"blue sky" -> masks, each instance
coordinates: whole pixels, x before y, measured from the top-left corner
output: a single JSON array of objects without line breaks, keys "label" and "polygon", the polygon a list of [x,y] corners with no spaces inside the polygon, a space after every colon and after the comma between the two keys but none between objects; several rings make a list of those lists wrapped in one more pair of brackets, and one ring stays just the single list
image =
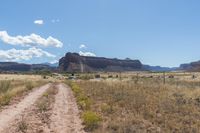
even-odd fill
[{"label": "blue sky", "polygon": [[[112,58],[124,58],[128,57],[132,59],[139,59],[145,64],[167,66],[179,66],[179,64],[200,60],[200,1],[196,0],[188,1],[190,0],[14,0],[1,0],[0,9],[0,61],[14,61],[30,63],[53,62],[57,60],[67,52],[81,52],[83,54],[100,56]],[[80,49],[80,45],[85,46]]]}]

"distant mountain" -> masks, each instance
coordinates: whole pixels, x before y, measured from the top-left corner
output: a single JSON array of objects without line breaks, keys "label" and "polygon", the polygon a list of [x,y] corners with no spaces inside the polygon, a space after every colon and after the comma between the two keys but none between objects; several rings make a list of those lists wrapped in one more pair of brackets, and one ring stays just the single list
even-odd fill
[{"label": "distant mountain", "polygon": [[59,60],[59,68],[61,71],[74,72],[95,72],[100,71],[109,72],[113,72],[118,71],[116,72],[125,71],[133,71],[142,70],[142,63],[138,60],[133,60],[127,59],[123,60],[117,59],[112,59],[101,57],[96,57],[80,56],[79,54],[75,53],[67,53],[64,57]]},{"label": "distant mountain", "polygon": [[42,64],[28,64],[13,62],[0,62],[0,71],[17,71],[24,72],[29,71],[44,70],[54,70],[55,68],[48,65]]},{"label": "distant mountain", "polygon": [[46,65],[47,65],[51,67],[58,67],[59,66],[59,62],[55,63],[51,63],[45,62],[47,63],[40,63]]},{"label": "distant mountain", "polygon": [[174,71],[178,69],[177,67],[171,67],[173,68],[168,67],[154,66],[147,65],[143,65],[143,69],[149,71],[153,71],[158,72],[167,71],[165,72],[170,71]]},{"label": "distant mountain", "polygon": [[195,61],[197,62],[194,62],[183,64],[180,65],[179,70],[192,71],[200,71],[200,61]]},{"label": "distant mountain", "polygon": [[21,63],[13,62],[0,62],[0,71],[30,71],[31,69],[31,65]]},{"label": "distant mountain", "polygon": [[40,70],[53,70],[54,68],[48,65],[42,64],[31,64],[31,71]]}]

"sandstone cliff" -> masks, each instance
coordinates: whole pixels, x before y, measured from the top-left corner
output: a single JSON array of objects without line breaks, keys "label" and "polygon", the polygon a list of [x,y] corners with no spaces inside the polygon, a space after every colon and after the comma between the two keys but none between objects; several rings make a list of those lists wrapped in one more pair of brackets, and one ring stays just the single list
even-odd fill
[{"label": "sandstone cliff", "polygon": [[112,72],[117,71],[129,71],[142,70],[142,65],[140,61],[138,60],[132,60],[128,59],[124,60],[116,59],[112,59],[100,57],[92,57],[80,56],[79,54],[75,53],[67,53],[64,57],[59,60],[59,68],[61,71],[74,72],[86,72],[105,71],[109,72],[108,71]]}]

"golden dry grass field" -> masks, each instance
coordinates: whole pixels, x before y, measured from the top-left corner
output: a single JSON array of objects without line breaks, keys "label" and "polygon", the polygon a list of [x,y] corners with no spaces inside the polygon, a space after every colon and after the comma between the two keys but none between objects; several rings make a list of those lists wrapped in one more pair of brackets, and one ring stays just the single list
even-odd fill
[{"label": "golden dry grass field", "polygon": [[169,133],[173,132],[192,133],[196,133],[200,132],[200,73],[194,73],[179,72],[169,73],[155,73],[140,72],[136,73],[104,73],[102,79],[95,79],[75,81],[71,83],[72,88],[74,91],[79,106],[82,110],[82,118],[84,122],[86,130],[98,133],[104,132],[105,133],[137,133],[156,132]]},{"label": "golden dry grass field", "polygon": [[[167,73],[134,72],[133,72],[129,73],[103,73],[77,74],[71,79],[69,74],[55,74],[52,76],[30,75],[16,74],[0,74],[0,111],[3,111],[6,106],[17,104],[24,97],[34,90],[32,89],[48,83],[53,83],[54,85],[49,88],[52,93],[44,93],[42,97],[32,107],[25,111],[22,120],[18,118],[13,125],[12,128],[6,129],[7,132],[28,132],[39,131],[48,132],[47,127],[51,125],[51,116],[55,110],[53,104],[56,103],[64,104],[73,100],[73,96],[71,96],[66,100],[58,96],[57,93],[61,95],[65,93],[68,95],[69,88],[65,90],[65,87],[59,83],[64,83],[70,86],[76,99],[77,104],[80,111],[80,117],[83,125],[84,131],[81,130],[82,126],[78,127],[74,125],[72,129],[66,129],[66,131],[71,130],[83,132],[106,133],[155,133],[169,133],[173,132],[192,133],[198,133],[200,130],[200,73],[175,72]],[[72,117],[68,113],[58,116],[62,119],[69,118],[73,120],[76,119],[80,125],[78,118]],[[39,123],[41,125],[38,129],[34,127]],[[75,105],[69,109],[72,110],[76,110]],[[60,89],[63,93],[58,93]],[[34,120],[34,124],[29,122]],[[62,127],[69,127],[64,125],[63,123]],[[61,127],[57,127],[57,132]],[[67,120],[66,123],[71,124]],[[62,100],[60,101],[54,102],[57,100]]]},{"label": "golden dry grass field", "polygon": [[8,105],[12,100],[13,102],[15,101],[24,94],[32,90],[33,88],[41,86],[49,82],[51,80],[43,79],[42,76],[36,75],[29,75],[11,74],[0,74],[0,109],[2,105],[3,106]]}]

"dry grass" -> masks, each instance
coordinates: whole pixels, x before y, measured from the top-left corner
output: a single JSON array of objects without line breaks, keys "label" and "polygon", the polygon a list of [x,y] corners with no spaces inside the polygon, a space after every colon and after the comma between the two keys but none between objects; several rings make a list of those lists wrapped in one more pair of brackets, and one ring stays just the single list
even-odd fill
[{"label": "dry grass", "polygon": [[39,75],[32,75],[18,74],[0,74],[0,80],[27,80],[27,79],[35,81],[36,80],[42,79],[43,78]]},{"label": "dry grass", "polygon": [[18,124],[17,131],[19,132],[26,133],[28,128],[28,124],[26,122],[23,117],[22,117],[19,123]]},{"label": "dry grass", "polygon": [[[53,74],[51,75],[44,75],[30,74],[0,74],[0,81],[2,80],[6,81],[4,80],[9,80],[14,81],[12,80],[24,81],[28,81],[26,80],[31,81],[40,81],[40,80],[48,82],[50,81],[53,82],[57,81],[56,77],[57,76]],[[60,74],[57,75],[60,76]],[[45,76],[45,79],[44,77]]]},{"label": "dry grass", "polygon": [[[25,77],[28,79],[24,79],[18,78],[16,76],[16,79],[12,79],[12,80],[7,78],[8,74],[5,78],[4,76],[4,80],[0,80],[0,107],[7,105],[11,102],[12,99],[18,96],[20,96],[26,92],[30,91],[31,90],[36,87],[38,87],[45,84],[46,82],[47,84],[46,80],[42,80],[38,79],[30,80],[31,79],[27,78],[27,74]],[[13,77],[14,78],[15,78],[15,76]],[[0,76],[2,76],[1,74]]]},{"label": "dry grass", "polygon": [[192,82],[178,81],[174,79],[167,80],[166,84],[163,85],[162,79],[147,78],[141,79],[136,83],[133,78],[132,80],[120,81],[119,80],[113,81],[100,81],[96,82],[92,81],[87,81],[75,82],[79,87],[78,93],[84,94],[91,101],[89,110],[98,114],[102,117],[102,121],[100,125],[93,132],[115,133],[146,132],[184,132],[182,133],[191,132],[199,132],[200,128],[200,87],[198,82]]},{"label": "dry grass", "polygon": [[91,100],[81,88],[80,90],[80,88],[76,83],[72,82],[67,82],[67,84],[69,84],[71,86],[72,90],[73,91],[77,101],[77,103],[79,107],[82,111],[81,118],[82,116],[83,123],[85,126],[84,130],[85,129],[87,131],[92,131],[96,129],[99,125],[99,123],[101,120],[101,119],[100,115],[99,115],[91,110],[91,106],[92,104]]}]

